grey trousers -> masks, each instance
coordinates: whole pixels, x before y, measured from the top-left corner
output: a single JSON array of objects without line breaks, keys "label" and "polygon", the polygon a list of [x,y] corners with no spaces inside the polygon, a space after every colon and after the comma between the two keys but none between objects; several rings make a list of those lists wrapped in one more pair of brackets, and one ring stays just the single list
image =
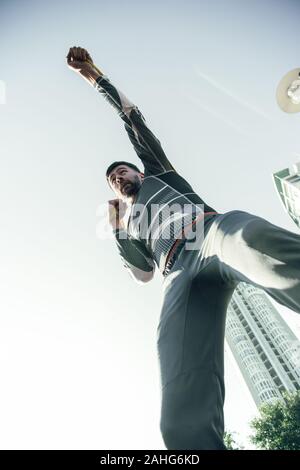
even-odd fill
[{"label": "grey trousers", "polygon": [[224,384],[224,343],[226,312],[234,290],[240,281],[246,282],[262,289],[278,302],[296,312],[300,313],[300,235],[274,225],[263,218],[240,210],[234,210],[214,217],[196,250],[182,250],[169,274],[163,280],[163,301],[157,331],[157,346],[161,383],[161,407],[160,430],[167,449],[221,450],[226,448],[223,441],[224,427],[223,409],[225,393]]}]

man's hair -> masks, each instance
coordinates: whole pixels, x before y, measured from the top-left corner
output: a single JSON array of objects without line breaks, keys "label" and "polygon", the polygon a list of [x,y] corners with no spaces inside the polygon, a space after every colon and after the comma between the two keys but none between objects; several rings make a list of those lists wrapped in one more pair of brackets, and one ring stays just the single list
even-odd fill
[{"label": "man's hair", "polygon": [[128,166],[132,168],[138,172],[141,172],[139,168],[135,165],[129,162],[123,161],[116,161],[109,165],[109,166],[106,171],[106,177],[108,181],[109,175],[110,174],[114,168],[120,165],[124,165]]}]

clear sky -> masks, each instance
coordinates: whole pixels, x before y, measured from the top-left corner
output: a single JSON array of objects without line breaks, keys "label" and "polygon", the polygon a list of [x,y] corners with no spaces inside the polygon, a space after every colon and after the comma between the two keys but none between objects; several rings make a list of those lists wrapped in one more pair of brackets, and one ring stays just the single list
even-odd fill
[{"label": "clear sky", "polygon": [[[91,87],[66,66],[65,57],[70,46],[87,47],[95,62],[143,113],[149,126],[159,139],[173,165],[209,205],[221,212],[238,209],[254,213],[291,231],[299,231],[283,210],[273,185],[271,173],[300,160],[299,115],[286,115],[276,106],[275,95],[277,84],[284,74],[300,65],[298,51],[300,2],[296,0],[212,0],[156,1],[34,1],[0,0],[0,78],[5,95],[0,106],[1,169],[0,360],[0,436],[1,448],[38,449],[165,449],[159,430],[160,399],[158,363],[156,353],[156,331],[162,298],[161,275],[157,272],[153,281],[142,286],[135,283],[123,267],[112,240],[101,240],[96,236],[97,208],[114,196],[105,182],[105,169],[112,160],[121,159],[140,164],[116,111]],[[239,441],[247,444],[248,421],[257,411],[228,351],[226,357],[226,428],[240,434]],[[278,309],[299,337],[300,321],[298,315],[276,304]]]}]

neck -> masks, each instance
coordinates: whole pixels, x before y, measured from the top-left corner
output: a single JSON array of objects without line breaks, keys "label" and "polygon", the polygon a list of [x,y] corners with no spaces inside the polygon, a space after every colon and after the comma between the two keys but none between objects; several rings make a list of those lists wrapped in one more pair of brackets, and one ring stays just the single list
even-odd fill
[{"label": "neck", "polygon": [[132,195],[126,198],[126,203],[129,205],[134,203],[137,197],[137,194],[133,194],[135,195]]}]

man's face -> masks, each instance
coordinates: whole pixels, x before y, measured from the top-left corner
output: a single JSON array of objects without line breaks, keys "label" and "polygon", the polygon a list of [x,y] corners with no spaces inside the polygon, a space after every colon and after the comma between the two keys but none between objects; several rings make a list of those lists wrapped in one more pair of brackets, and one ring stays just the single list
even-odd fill
[{"label": "man's face", "polygon": [[124,200],[132,199],[136,195],[140,188],[144,178],[143,174],[126,165],[122,164],[114,168],[111,172],[108,177],[110,186],[113,190],[118,198]]}]

